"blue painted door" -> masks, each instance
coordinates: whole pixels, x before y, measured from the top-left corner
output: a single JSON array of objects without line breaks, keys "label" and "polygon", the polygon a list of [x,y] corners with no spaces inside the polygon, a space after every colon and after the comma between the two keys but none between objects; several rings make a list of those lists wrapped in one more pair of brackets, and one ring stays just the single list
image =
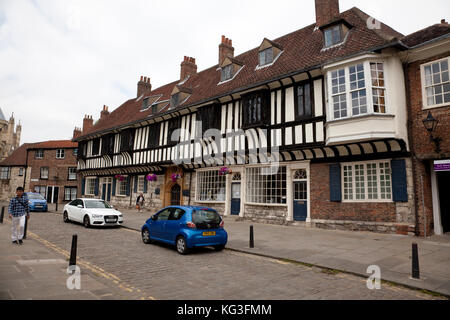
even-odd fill
[{"label": "blue painted door", "polygon": [[112,182],[108,183],[107,190],[107,197],[106,201],[110,202],[111,200],[112,184],[110,183]]},{"label": "blue painted door", "polygon": [[241,184],[240,182],[238,183],[232,183],[231,188],[231,193],[232,197],[231,202],[231,215],[238,215],[240,214],[241,200]]},{"label": "blue painted door", "polygon": [[307,217],[307,181],[295,181],[294,184],[294,203],[293,207],[294,211],[294,221],[306,221]]},{"label": "blue painted door", "polygon": [[108,185],[104,184],[102,186],[102,200],[106,201],[106,196],[107,186]]}]

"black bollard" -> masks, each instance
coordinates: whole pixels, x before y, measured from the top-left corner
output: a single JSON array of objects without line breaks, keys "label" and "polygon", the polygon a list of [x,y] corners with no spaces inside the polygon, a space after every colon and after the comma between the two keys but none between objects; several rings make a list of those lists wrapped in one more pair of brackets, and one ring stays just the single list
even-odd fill
[{"label": "black bollard", "polygon": [[250,248],[254,248],[254,230],[253,226],[250,226],[250,239],[249,246]]},{"label": "black bollard", "polygon": [[26,215],[25,217],[24,232],[23,239],[26,239],[27,235],[27,232],[28,220]]},{"label": "black bollard", "polygon": [[418,252],[418,247],[417,243],[413,243],[412,246],[412,278],[415,279],[420,279],[419,261]]},{"label": "black bollard", "polygon": [[77,235],[73,235],[72,242],[70,258],[69,262],[69,266],[74,265],[76,265],[77,246]]},{"label": "black bollard", "polygon": [[3,223],[4,217],[4,215],[5,207],[3,207],[1,208],[0,219],[0,223]]}]

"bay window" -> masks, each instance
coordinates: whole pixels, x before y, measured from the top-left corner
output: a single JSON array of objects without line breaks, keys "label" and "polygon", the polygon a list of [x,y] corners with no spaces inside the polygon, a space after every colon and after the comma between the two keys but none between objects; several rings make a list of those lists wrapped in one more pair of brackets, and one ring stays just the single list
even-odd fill
[{"label": "bay window", "polygon": [[382,114],[387,113],[385,79],[384,64],[381,62],[371,62],[367,61],[329,72],[328,77],[329,98],[332,114],[334,120],[363,115],[368,114]]},{"label": "bay window", "polygon": [[220,175],[218,170],[213,170],[209,171],[203,171],[197,172],[197,188],[196,201],[225,201],[225,191],[226,179],[225,175]]}]

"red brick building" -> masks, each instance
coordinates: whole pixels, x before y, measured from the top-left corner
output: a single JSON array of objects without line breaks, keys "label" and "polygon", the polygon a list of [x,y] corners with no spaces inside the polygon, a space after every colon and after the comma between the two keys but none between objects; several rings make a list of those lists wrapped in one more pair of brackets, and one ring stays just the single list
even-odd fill
[{"label": "red brick building", "polygon": [[27,166],[31,167],[30,178],[30,190],[25,190],[36,192],[41,194],[47,199],[48,203],[64,203],[76,198],[78,194],[77,181],[77,152],[78,144],[69,140],[61,140],[57,141],[48,141],[34,144],[27,149]]},{"label": "red brick building", "polygon": [[450,54],[450,25],[443,20],[438,24],[434,25],[407,36],[402,41],[409,49],[404,57],[404,63],[407,91],[408,117],[409,138],[412,152],[416,213],[416,232],[421,235],[442,234],[450,231],[450,199],[449,195],[450,185],[450,86],[449,74]]}]

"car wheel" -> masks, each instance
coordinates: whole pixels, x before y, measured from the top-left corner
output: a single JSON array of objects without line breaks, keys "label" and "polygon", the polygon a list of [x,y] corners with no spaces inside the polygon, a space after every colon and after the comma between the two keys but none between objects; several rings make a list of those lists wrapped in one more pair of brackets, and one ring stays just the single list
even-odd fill
[{"label": "car wheel", "polygon": [[89,228],[90,226],[90,221],[89,216],[86,215],[85,217],[84,215],[83,224],[85,228]]},{"label": "car wheel", "polygon": [[214,249],[217,251],[221,251],[225,249],[225,245],[216,245],[218,246],[214,246]]},{"label": "car wheel", "polygon": [[152,242],[152,240],[150,238],[150,234],[148,229],[146,228],[142,231],[141,236],[142,234],[142,241],[146,244],[151,244]]},{"label": "car wheel", "polygon": [[70,221],[68,217],[68,215],[67,211],[64,211],[63,216],[63,220],[65,223],[69,223]]},{"label": "car wheel", "polygon": [[176,248],[178,253],[184,255],[188,253],[188,250],[186,241],[184,237],[183,236],[179,236],[177,239],[176,244]]}]

